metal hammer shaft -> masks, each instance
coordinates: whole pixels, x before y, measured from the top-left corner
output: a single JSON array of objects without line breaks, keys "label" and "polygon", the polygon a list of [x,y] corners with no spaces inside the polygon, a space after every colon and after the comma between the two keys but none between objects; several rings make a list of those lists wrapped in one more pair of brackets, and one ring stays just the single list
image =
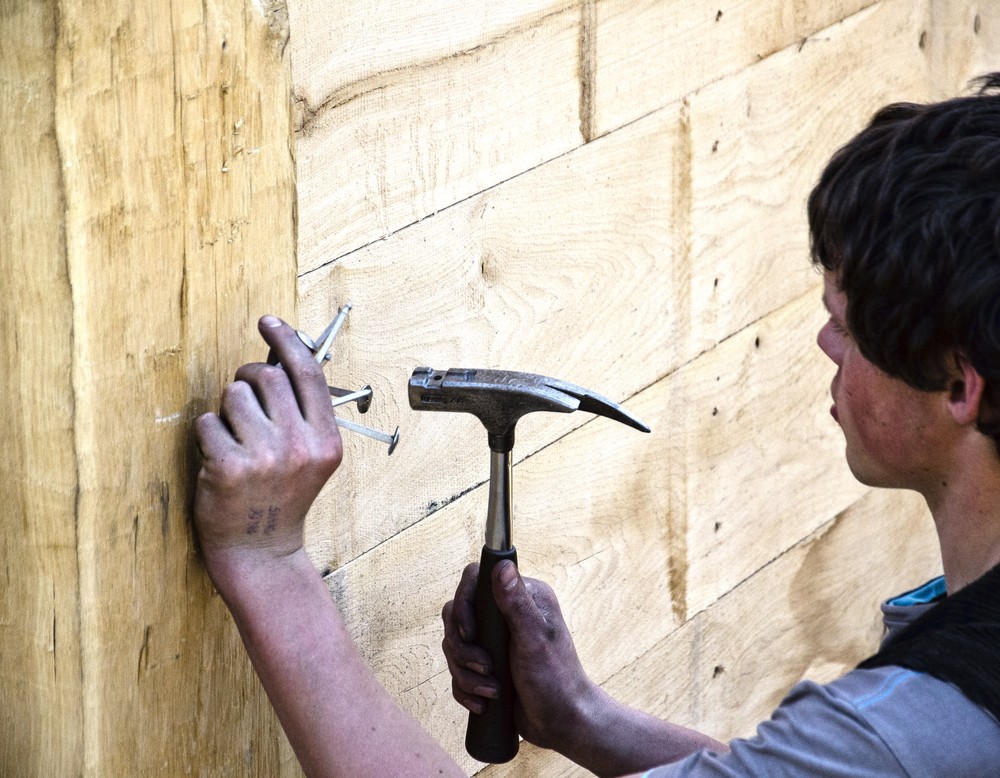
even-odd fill
[{"label": "metal hammer shaft", "polygon": [[507,551],[513,549],[512,532],[512,478],[511,453],[491,451],[491,468],[485,538],[485,546],[494,551]]},{"label": "metal hammer shaft", "polygon": [[491,451],[491,470],[485,540],[482,552],[475,596],[477,641],[492,657],[494,674],[498,682],[498,697],[487,701],[482,713],[469,715],[465,745],[469,754],[481,761],[499,763],[510,761],[518,752],[519,745],[514,713],[516,700],[509,660],[510,633],[506,620],[496,604],[492,587],[493,569],[501,562],[508,559],[517,564],[516,552],[512,543],[512,480],[510,452]]}]

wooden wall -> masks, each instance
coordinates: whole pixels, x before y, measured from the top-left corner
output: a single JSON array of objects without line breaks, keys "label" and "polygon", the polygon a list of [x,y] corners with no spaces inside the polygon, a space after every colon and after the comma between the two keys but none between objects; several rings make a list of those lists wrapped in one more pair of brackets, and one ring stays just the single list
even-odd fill
[{"label": "wooden wall", "polygon": [[265,309],[295,317],[294,215],[287,16],[268,4],[177,0],[168,4],[71,0],[4,0],[0,5],[0,333],[0,440],[0,561],[0,774],[7,778],[46,776],[275,776],[291,758],[224,605],[213,592],[191,539],[189,508],[196,462],[189,426],[198,413],[218,406],[220,390],[240,363],[263,355],[255,321]]},{"label": "wooden wall", "polygon": [[[310,516],[310,548],[379,677],[471,771],[480,768],[463,753],[464,713],[453,701],[441,649],[440,607],[481,545],[489,463],[485,435],[475,418],[410,412],[404,390],[412,367],[489,366],[540,372],[582,384],[625,404],[654,428],[651,437],[583,414],[527,416],[518,427],[514,474],[515,536],[523,571],[550,581],[559,593],[586,668],[625,700],[722,738],[751,733],[796,680],[833,677],[871,651],[879,639],[878,601],[939,571],[934,533],[923,504],[911,495],[870,492],[853,481],[842,460],[842,435],[828,413],[833,367],[815,346],[821,278],[809,265],[804,201],[828,156],[887,101],[952,96],[975,74],[1000,67],[1000,8],[967,0],[771,0],[707,3],[682,0],[382,3],[294,0],[289,3],[297,153],[299,294],[302,326],[316,333],[340,304],[354,303],[329,375],[342,386],[373,385],[376,400],[365,422],[402,434],[392,458],[370,440],[347,436],[347,461]],[[518,760],[484,775],[569,775],[581,772],[558,756],[524,747]]]},{"label": "wooden wall", "polygon": [[[4,710],[0,775],[291,776],[300,774],[192,542],[188,512],[195,464],[189,423],[216,400],[238,364],[262,355],[253,322],[270,310],[315,333],[346,300],[356,305],[338,341],[330,379],[345,387],[372,383],[377,400],[364,422],[403,433],[392,458],[369,439],[346,436],[348,459],[309,517],[309,547],[379,677],[472,772],[480,768],[462,753],[465,715],[450,698],[438,612],[481,543],[488,471],[485,435],[473,417],[410,413],[404,389],[413,366],[493,366],[545,373],[587,386],[625,404],[655,429],[647,436],[586,414],[529,416],[518,427],[514,533],[524,570],[556,586],[586,667],[619,697],[722,738],[749,732],[799,677],[830,678],[872,648],[879,631],[871,609],[882,596],[932,575],[939,566],[925,510],[909,495],[871,493],[853,483],[841,461],[841,436],[826,412],[832,368],[812,345],[821,318],[817,275],[808,268],[803,199],[827,156],[884,101],[953,95],[971,75],[1000,67],[1000,13],[994,4],[964,0],[563,1],[513,0],[398,3],[243,0],[87,3],[82,0],[4,0],[0,5],[0,328],[0,422],[6,454],[0,462],[0,703]],[[561,758],[524,747],[518,760],[484,775],[565,775],[579,772]]]}]

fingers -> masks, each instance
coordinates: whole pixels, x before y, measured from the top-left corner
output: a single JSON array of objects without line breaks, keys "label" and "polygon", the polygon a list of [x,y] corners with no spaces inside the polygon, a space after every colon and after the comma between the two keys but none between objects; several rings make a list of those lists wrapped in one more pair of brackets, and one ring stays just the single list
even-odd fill
[{"label": "fingers", "polygon": [[219,418],[228,428],[237,442],[244,443],[260,436],[269,425],[268,419],[259,401],[250,385],[242,381],[235,381],[224,389],[220,405]]},{"label": "fingers", "polygon": [[457,702],[475,713],[482,713],[486,699],[496,698],[498,685],[497,680],[491,676],[491,659],[488,653],[473,642],[476,632],[474,608],[474,594],[479,568],[479,564],[471,564],[465,568],[454,599],[445,604],[441,612],[445,634],[442,647],[452,678],[452,693]]},{"label": "fingers", "polygon": [[454,624],[463,641],[474,642],[477,636],[475,609],[475,594],[479,571],[479,564],[475,563],[466,566],[457,589],[454,602]]},{"label": "fingers", "polygon": [[274,316],[267,315],[261,318],[258,326],[261,336],[271,348],[287,375],[302,414],[310,422],[325,419],[333,419],[334,415],[330,403],[329,392],[321,366],[316,363],[311,352],[301,341],[292,327]]},{"label": "fingers", "polygon": [[216,413],[204,413],[195,420],[194,426],[195,438],[202,456],[206,460],[220,459],[229,451],[235,448],[239,445],[228,428]]},{"label": "fingers", "polygon": [[236,381],[241,381],[251,386],[264,413],[270,421],[281,426],[285,426],[302,422],[304,418],[288,373],[279,367],[261,363],[253,363],[240,366],[235,375]]}]

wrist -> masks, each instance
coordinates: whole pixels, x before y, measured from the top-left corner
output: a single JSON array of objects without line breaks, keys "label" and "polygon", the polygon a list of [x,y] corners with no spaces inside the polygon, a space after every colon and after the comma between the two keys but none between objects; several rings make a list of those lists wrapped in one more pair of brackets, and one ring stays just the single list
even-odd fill
[{"label": "wrist", "polygon": [[614,705],[614,700],[598,685],[587,678],[584,687],[572,697],[572,704],[565,719],[567,725],[558,743],[553,746],[558,752],[580,764],[585,763],[580,760],[594,748],[600,738],[607,721],[609,708]]},{"label": "wrist", "polygon": [[260,591],[278,585],[285,586],[289,580],[317,577],[318,572],[303,548],[299,547],[289,551],[254,547],[220,547],[202,549],[205,566],[214,586],[229,605],[246,592]]}]

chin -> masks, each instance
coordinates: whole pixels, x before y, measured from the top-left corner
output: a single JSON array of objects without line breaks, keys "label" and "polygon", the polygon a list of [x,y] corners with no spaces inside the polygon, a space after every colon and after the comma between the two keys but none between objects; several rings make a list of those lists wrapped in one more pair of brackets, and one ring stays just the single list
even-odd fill
[{"label": "chin", "polygon": [[846,453],[847,465],[855,479],[862,484],[871,487],[883,487],[892,486],[885,482],[886,479],[867,463],[858,460],[857,456],[852,456],[849,450]]},{"label": "chin", "polygon": [[848,456],[847,461],[849,469],[856,480],[866,486],[878,488],[903,489],[915,489],[913,485],[898,477],[894,478],[883,469],[877,468],[866,462],[860,462]]}]

